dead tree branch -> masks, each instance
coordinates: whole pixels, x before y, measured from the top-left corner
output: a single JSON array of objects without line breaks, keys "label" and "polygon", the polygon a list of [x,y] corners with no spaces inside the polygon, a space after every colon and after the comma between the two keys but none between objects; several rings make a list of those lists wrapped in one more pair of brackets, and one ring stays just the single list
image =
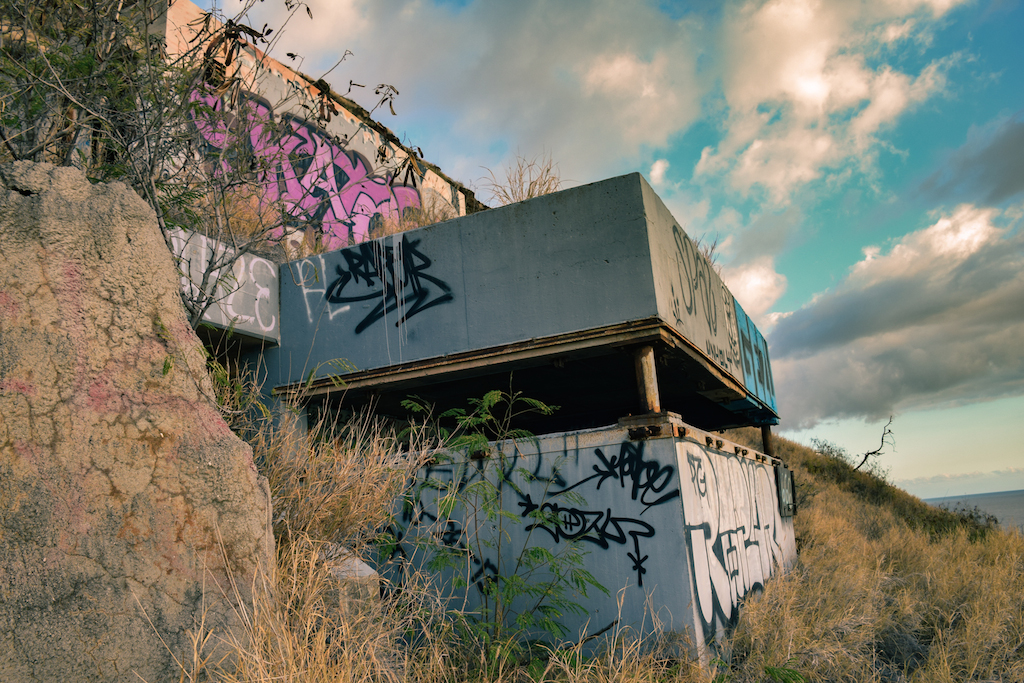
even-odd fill
[{"label": "dead tree branch", "polygon": [[877,449],[865,453],[861,462],[853,469],[859,470],[871,457],[880,455],[887,445],[895,448],[895,437],[891,427],[894,418],[890,416],[889,420],[883,428],[880,445]]}]

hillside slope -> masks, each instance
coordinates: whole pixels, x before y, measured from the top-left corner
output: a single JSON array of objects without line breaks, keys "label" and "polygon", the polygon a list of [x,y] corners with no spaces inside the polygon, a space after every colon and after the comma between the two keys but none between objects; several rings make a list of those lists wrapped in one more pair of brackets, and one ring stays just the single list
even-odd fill
[{"label": "hillside slope", "polygon": [[[800,559],[794,571],[769,583],[763,594],[748,601],[732,641],[733,680],[765,681],[766,667],[784,667],[799,672],[811,681],[1024,681],[1024,536],[999,529],[992,519],[975,511],[941,511],[840,459],[823,455],[784,439],[775,440],[775,452],[792,468],[798,483],[796,530]],[[760,448],[760,432],[751,429],[730,431],[729,438]]]},{"label": "hillside slope", "polygon": [[[275,598],[255,608],[249,638],[231,643],[238,649],[238,671],[211,670],[210,662],[187,668],[187,680],[200,680],[204,674],[224,683],[290,680],[443,683],[798,683],[812,681],[886,682],[1024,681],[1024,536],[1001,530],[982,515],[941,511],[867,473],[854,471],[848,463],[779,438],[774,450],[795,472],[799,510],[795,522],[800,556],[794,569],[769,581],[763,593],[746,599],[736,630],[709,669],[679,654],[690,649],[673,633],[636,640],[627,629],[606,633],[608,648],[596,657],[587,656],[580,644],[547,645],[478,638],[471,622],[447,610],[439,596],[451,587],[438,586],[430,574],[418,574],[384,600],[355,600],[350,586],[341,591],[324,554],[329,541],[362,551],[372,545],[410,474],[422,463],[409,453],[430,454],[430,448],[402,451],[394,437],[369,420],[329,426],[331,439],[314,434],[302,440],[283,433],[253,444],[273,489],[279,558],[268,579],[276,585]],[[728,432],[729,439],[760,449],[760,431],[751,429]]]}]

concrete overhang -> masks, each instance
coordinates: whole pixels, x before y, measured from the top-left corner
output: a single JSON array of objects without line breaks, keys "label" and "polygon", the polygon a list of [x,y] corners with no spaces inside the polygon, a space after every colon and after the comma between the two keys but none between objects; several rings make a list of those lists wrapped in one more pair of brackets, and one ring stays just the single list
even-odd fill
[{"label": "concrete overhang", "polygon": [[281,347],[264,351],[266,378],[277,394],[298,401],[353,406],[372,401],[381,412],[401,414],[401,400],[414,394],[441,407],[465,406],[465,399],[493,389],[512,390],[562,408],[542,424],[543,432],[601,425],[646,410],[634,369],[637,350],[653,348],[661,407],[704,429],[778,422],[767,344],[711,266],[640,174],[631,174],[285,264],[281,268]]}]

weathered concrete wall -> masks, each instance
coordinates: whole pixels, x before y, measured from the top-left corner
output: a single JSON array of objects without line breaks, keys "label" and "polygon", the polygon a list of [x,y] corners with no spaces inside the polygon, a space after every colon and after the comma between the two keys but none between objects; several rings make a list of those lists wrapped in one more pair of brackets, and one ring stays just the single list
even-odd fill
[{"label": "weathered concrete wall", "polygon": [[774,411],[776,407],[773,382],[764,338],[747,316],[718,274],[650,186],[641,182],[645,206],[654,229],[649,230],[652,262],[659,315],[682,333],[722,369],[742,382],[745,388]]},{"label": "weathered concrete wall", "polygon": [[[239,79],[245,84],[234,112],[248,121],[243,139],[257,161],[263,199],[268,203],[280,203],[292,217],[295,229],[322,228],[324,245],[333,249],[366,240],[384,219],[399,217],[407,208],[426,208],[432,211],[447,210],[452,216],[465,215],[473,194],[419,161],[413,176],[396,173],[411,154],[389,130],[371,121],[366,113],[343,98],[329,97],[334,112],[328,121],[317,116],[325,92],[287,66],[263,54],[257,47],[247,44],[225,74]],[[195,49],[204,25],[202,10],[186,0],[174,0],[154,28],[164,34],[171,59]],[[217,93],[196,93],[192,99],[201,105],[195,123],[210,153],[217,154],[232,135],[225,112],[225,98]]]},{"label": "weathered concrete wall", "polygon": [[570,191],[473,215],[282,265],[282,327],[286,332],[281,349],[267,353],[271,383],[282,384],[305,377],[316,364],[343,357],[362,370],[653,316],[657,313],[639,192],[629,193],[640,176],[628,176],[592,186],[593,191]]},{"label": "weathered concrete wall", "polygon": [[237,610],[247,605],[258,565],[268,566],[273,556],[268,486],[253,465],[251,450],[228,430],[213,400],[202,347],[184,318],[176,271],[149,206],[120,183],[92,185],[79,170],[20,162],[0,167],[0,681],[178,681],[181,674],[172,657],[185,661],[192,648],[189,633],[205,617],[207,628],[243,636]]},{"label": "weathered concrete wall", "polygon": [[230,255],[237,253],[227,246],[202,234],[185,232],[179,229],[170,229],[169,236],[173,253],[177,260],[182,290],[191,294],[197,294],[202,286],[212,294],[213,303],[203,316],[203,321],[219,329],[232,330],[255,339],[276,342],[280,341],[279,267],[276,263],[253,254],[246,254],[236,259],[230,269],[217,269],[209,274],[204,286],[203,277],[212,259],[216,262],[226,253]]},{"label": "weathered concrete wall", "polygon": [[[624,428],[549,435],[515,444],[502,442],[488,460],[441,462],[421,471],[422,486],[411,505],[406,505],[395,529],[399,542],[390,558],[393,563],[425,563],[424,540],[437,537],[460,557],[463,569],[447,573],[467,579],[469,607],[480,609],[486,584],[511,575],[524,548],[544,547],[559,555],[575,540],[587,553],[582,564],[611,595],[592,589],[574,599],[584,610],[582,614],[562,613],[568,639],[575,641],[615,624],[639,632],[652,629],[654,614],[665,628],[689,632],[699,652],[737,619],[737,602],[750,591],[759,588],[774,571],[791,566],[797,557],[792,516],[783,516],[775,484],[778,462],[715,437],[688,427],[685,435],[633,441]],[[486,480],[500,492],[500,508],[517,521],[485,515],[480,486]],[[512,618],[530,601],[522,597],[512,605]],[[453,498],[459,501],[446,515],[442,501]],[[532,579],[550,576],[542,569]]]},{"label": "weathered concrete wall", "polygon": [[734,299],[733,304],[737,323],[745,386],[758,398],[770,407],[773,411],[777,411],[774,385],[766,340],[742,308],[739,302]]},{"label": "weathered concrete wall", "polygon": [[740,601],[751,591],[762,588],[778,566],[789,567],[797,559],[792,513],[792,475],[751,452],[746,457],[736,453],[735,449],[711,448],[694,440],[681,440],[676,445],[677,462],[680,473],[685,541],[693,592],[694,625],[706,640],[714,638],[737,621]]},{"label": "weathered concrete wall", "polygon": [[282,265],[281,289],[283,344],[266,355],[269,384],[274,387],[305,379],[316,368],[318,376],[338,370],[325,364],[332,359],[345,358],[359,371],[656,317],[675,328],[712,362],[750,392],[734,409],[756,408],[758,399],[774,411],[775,401],[766,344],[719,277],[640,175],[630,174]]}]

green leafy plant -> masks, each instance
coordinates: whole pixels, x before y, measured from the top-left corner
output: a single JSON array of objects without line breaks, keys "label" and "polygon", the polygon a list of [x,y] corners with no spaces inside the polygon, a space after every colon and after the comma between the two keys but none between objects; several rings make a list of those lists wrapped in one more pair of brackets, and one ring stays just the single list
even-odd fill
[{"label": "green leafy plant", "polygon": [[712,668],[714,676],[712,680],[713,683],[728,683],[731,679],[730,669],[729,664],[720,658],[716,657],[711,659],[709,663]]},{"label": "green leafy plant", "polygon": [[[538,508],[521,516],[514,508],[525,496],[524,489],[540,481],[536,473],[519,465],[523,445],[537,442],[533,434],[515,426],[516,418],[527,413],[550,415],[556,408],[517,393],[495,390],[469,402],[469,409],[457,408],[442,412],[431,426],[450,452],[462,455],[461,462],[450,456],[447,462],[459,475],[446,482],[427,478],[417,495],[436,495],[438,526],[461,528],[459,538],[435,545],[428,568],[451,574],[454,589],[478,591],[479,603],[474,609],[464,609],[463,629],[481,648],[481,665],[492,678],[526,654],[525,639],[539,634],[558,641],[568,635],[563,620],[566,615],[584,613],[577,600],[593,588],[608,593],[584,567],[585,553],[578,543],[567,543],[555,551],[533,541],[533,529],[540,525],[558,523],[552,514]],[[410,398],[402,405],[416,415],[430,416],[432,408],[419,398]],[[576,505],[586,504],[578,494],[568,493],[564,496]],[[560,460],[551,465],[552,474],[558,471]]]},{"label": "green leafy plant", "polygon": [[787,664],[787,666],[779,667],[765,665],[764,671],[767,676],[777,683],[806,683],[806,678],[796,670],[788,666],[793,664],[795,660],[790,660]]}]

